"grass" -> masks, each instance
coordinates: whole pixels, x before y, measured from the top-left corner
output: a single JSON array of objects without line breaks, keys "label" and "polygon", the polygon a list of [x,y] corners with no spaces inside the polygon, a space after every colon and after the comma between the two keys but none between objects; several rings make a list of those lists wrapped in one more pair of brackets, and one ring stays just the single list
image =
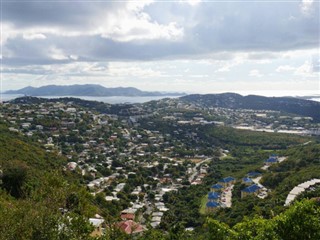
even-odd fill
[{"label": "grass", "polygon": [[199,210],[200,214],[205,215],[206,213],[206,208],[207,198],[207,194],[203,196],[201,200],[201,204]]},{"label": "grass", "polygon": [[234,160],[236,159],[232,156],[230,155],[226,155],[221,157],[220,156],[220,160]]}]

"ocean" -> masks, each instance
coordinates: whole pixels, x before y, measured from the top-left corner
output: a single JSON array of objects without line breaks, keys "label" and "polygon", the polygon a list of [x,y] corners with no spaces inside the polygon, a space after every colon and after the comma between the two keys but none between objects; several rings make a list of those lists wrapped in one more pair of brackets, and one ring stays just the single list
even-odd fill
[{"label": "ocean", "polygon": [[[177,98],[181,96],[157,96],[137,97],[128,97],[122,96],[102,97],[82,96],[39,96],[37,97],[44,98],[54,98],[71,97],[78,98],[86,100],[103,102],[111,104],[130,103],[143,103],[154,100],[159,100],[165,98]],[[22,97],[24,95],[16,94],[2,94],[0,100],[0,102],[5,101],[9,101],[19,97]],[[320,102],[320,97],[315,97],[308,99],[310,100]]]},{"label": "ocean", "polygon": [[[109,97],[101,97],[81,96],[38,96],[36,97],[43,98],[57,98],[70,97],[84,99],[84,100],[97,101],[103,102],[111,104],[130,103],[143,103],[154,100],[159,100],[165,98],[176,98],[180,96],[156,96],[136,97],[115,96]],[[2,94],[2,96],[1,100],[4,101],[9,101],[19,97],[22,97],[24,95],[16,94]]]}]

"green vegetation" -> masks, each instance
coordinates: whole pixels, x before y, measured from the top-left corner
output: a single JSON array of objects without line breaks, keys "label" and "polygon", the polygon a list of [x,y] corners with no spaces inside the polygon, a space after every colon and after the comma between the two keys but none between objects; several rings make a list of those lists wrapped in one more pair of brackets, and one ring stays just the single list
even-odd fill
[{"label": "green vegetation", "polygon": [[[0,159],[1,169],[3,173],[0,194],[0,239],[8,240],[15,239],[89,239],[89,234],[93,231],[87,219],[100,211],[93,203],[93,197],[84,189],[77,184],[76,176],[72,176],[61,171],[62,167],[66,160],[51,153],[47,153],[36,144],[28,143],[23,137],[9,132],[5,130],[5,126],[1,123],[0,128]],[[62,214],[61,209],[68,209],[68,213]]]},{"label": "green vegetation", "polygon": [[[162,112],[140,119],[138,124],[129,121],[127,116],[150,114],[150,109],[125,104],[111,106],[107,104],[73,99],[53,100],[56,101],[74,101],[66,104],[64,110],[51,104],[35,108],[40,112],[50,110],[45,114],[32,114],[30,110],[27,118],[23,114],[29,107],[25,104],[16,104],[14,109],[7,105],[8,122],[0,124],[0,239],[91,239],[90,234],[93,228],[87,220],[97,214],[101,215],[106,222],[105,235],[99,239],[284,239],[319,239],[319,200],[305,200],[319,197],[319,185],[301,195],[298,202],[288,208],[283,206],[286,197],[290,190],[300,183],[320,176],[320,145],[315,138],[292,135],[239,130],[228,127],[218,127],[211,123],[200,123],[206,116],[203,110],[184,109],[176,113],[175,109],[171,109],[169,118],[163,118]],[[232,194],[232,208],[220,209],[214,213],[206,214],[205,207],[210,186],[222,178],[231,176],[237,179]],[[120,212],[125,209],[131,207],[133,202],[141,205],[135,216],[135,220],[145,224],[149,230],[138,236],[126,235],[118,230],[115,223],[120,221]],[[265,200],[250,195],[241,200],[241,191],[245,186],[240,180],[253,170],[263,173],[261,183],[270,190]],[[160,211],[155,204],[160,203],[169,209],[162,217],[160,226],[154,229],[149,225],[154,212]],[[261,169],[266,159],[273,153],[288,157],[284,161],[264,170]],[[66,170],[67,162],[75,162],[77,166],[73,169]],[[65,109],[70,107],[76,107],[69,115]],[[29,129],[20,126],[25,123],[32,123]],[[54,143],[52,148],[44,148],[50,141]],[[110,117],[100,112],[119,115]],[[121,190],[117,189],[121,182],[125,184]],[[107,201],[106,196],[113,198],[115,200]],[[42,101],[31,98],[30,101],[38,101]],[[154,101],[149,106],[157,105]],[[102,179],[103,183],[94,182]]]},{"label": "green vegetation", "polygon": [[192,232],[187,232],[179,225],[174,226],[171,231],[165,234],[157,230],[151,230],[144,236],[138,239],[153,239],[154,236],[157,239],[173,239],[220,240],[234,240],[238,239],[243,240],[263,240],[267,239],[272,240],[297,240],[306,239],[315,240],[320,238],[320,202],[317,200],[304,200],[295,204],[282,213],[269,219],[267,219],[257,215],[252,217],[245,217],[242,221],[231,227],[227,224],[218,221],[209,217],[205,219],[205,221],[201,227]]}]

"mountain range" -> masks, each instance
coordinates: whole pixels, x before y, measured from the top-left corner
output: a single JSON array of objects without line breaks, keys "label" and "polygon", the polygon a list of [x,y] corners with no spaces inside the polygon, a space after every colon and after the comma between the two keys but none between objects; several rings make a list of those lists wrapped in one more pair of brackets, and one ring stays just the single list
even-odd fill
[{"label": "mountain range", "polygon": [[18,90],[10,90],[5,92],[5,94],[22,94],[30,96],[94,96],[98,97],[107,96],[178,96],[185,95],[185,93],[150,92],[146,91],[142,91],[136,88],[130,87],[125,87],[107,88],[100,85],[92,84],[86,84],[84,85],[70,85],[66,86],[56,85],[50,85],[44,86],[37,88],[29,86]]}]

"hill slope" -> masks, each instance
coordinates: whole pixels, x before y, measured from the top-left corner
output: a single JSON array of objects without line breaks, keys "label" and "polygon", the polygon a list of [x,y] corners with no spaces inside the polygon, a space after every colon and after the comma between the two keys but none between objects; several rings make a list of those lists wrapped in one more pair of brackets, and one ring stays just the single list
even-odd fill
[{"label": "hill slope", "polygon": [[197,104],[204,107],[219,107],[235,109],[243,109],[266,110],[270,110],[279,111],[301,115],[311,117],[315,120],[319,122],[320,120],[320,103],[318,102],[301,99],[290,97],[267,97],[252,95],[246,96],[242,96],[238,94],[232,93],[225,93],[221,94],[209,94],[203,95],[197,94],[180,97],[181,100],[191,103]]},{"label": "hill slope", "polygon": [[[92,196],[82,187],[78,183],[80,177],[69,172],[63,172],[62,167],[68,162],[64,158],[52,153],[48,153],[38,145],[29,141],[28,139],[19,134],[9,132],[5,124],[0,123],[0,168],[1,172],[0,189],[0,240],[29,239],[90,239],[89,235],[92,231],[92,227],[88,223],[87,219],[93,216],[98,210],[92,202]],[[69,211],[62,216],[60,208],[67,209]],[[71,205],[70,200],[77,199],[76,204]],[[68,231],[61,231],[61,226],[65,227]]]}]

